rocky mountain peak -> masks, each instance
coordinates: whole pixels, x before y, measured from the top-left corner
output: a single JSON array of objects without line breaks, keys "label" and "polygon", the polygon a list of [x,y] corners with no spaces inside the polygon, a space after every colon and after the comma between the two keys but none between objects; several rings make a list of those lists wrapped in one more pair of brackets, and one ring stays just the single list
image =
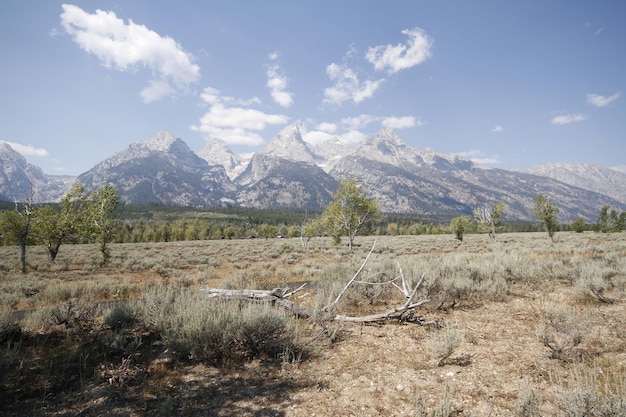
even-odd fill
[{"label": "rocky mountain peak", "polygon": [[265,148],[257,153],[285,159],[292,161],[296,161],[314,163],[314,158],[312,153],[308,146],[304,141],[301,135],[299,127],[294,124],[282,129],[268,144]]},{"label": "rocky mountain peak", "polygon": [[146,140],[143,144],[149,149],[153,151],[161,151],[165,152],[168,151],[172,144],[178,140],[169,130],[165,129],[158,132],[153,138]]},{"label": "rocky mountain peak", "polygon": [[224,167],[228,176],[232,179],[236,178],[245,168],[249,162],[249,158],[245,158],[232,152],[230,148],[226,142],[218,138],[214,138],[208,142],[202,150],[197,154],[210,165],[220,165]]}]

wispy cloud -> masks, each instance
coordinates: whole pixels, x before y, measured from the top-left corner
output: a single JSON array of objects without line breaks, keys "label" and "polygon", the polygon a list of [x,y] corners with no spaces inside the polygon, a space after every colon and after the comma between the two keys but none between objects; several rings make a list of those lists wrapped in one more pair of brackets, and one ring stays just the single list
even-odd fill
[{"label": "wispy cloud", "polygon": [[[284,107],[290,107],[293,103],[293,93],[288,91],[287,90],[288,79],[283,73],[279,65],[277,64],[273,64],[268,67],[266,74],[267,74],[267,86],[270,90],[271,96],[276,103]],[[278,57],[278,52],[274,52],[269,55],[270,60],[275,61]]]},{"label": "wispy cloud", "polygon": [[412,116],[405,116],[403,117],[387,117],[382,119],[382,125],[387,128],[398,129],[423,126],[425,123],[420,118],[416,118]]},{"label": "wispy cloud", "polygon": [[610,169],[626,174],[626,165],[620,165],[616,166],[610,167]]},{"label": "wispy cloud", "polygon": [[504,130],[502,126],[500,125],[495,125],[491,130],[492,133],[498,133]]},{"label": "wispy cloud", "polygon": [[373,65],[375,69],[380,71],[385,70],[390,74],[421,64],[432,56],[432,50],[434,42],[432,38],[427,35],[425,31],[417,27],[416,28],[403,30],[401,33],[409,37],[406,43],[394,45],[388,44],[369,48],[366,54],[366,59]]},{"label": "wispy cloud", "polygon": [[152,72],[154,78],[141,93],[142,101],[149,103],[188,89],[190,84],[197,82],[200,77],[200,67],[192,62],[194,57],[185,51],[175,40],[167,36],[163,37],[143,25],[136,24],[130,19],[127,24],[113,12],[98,10],[91,14],[74,5],[62,4],[63,11],[60,16],[63,28],[83,50],[96,56],[106,68],[123,72],[142,66],[148,67]]},{"label": "wispy cloud", "polygon": [[[226,96],[222,96],[220,91],[212,87],[208,87],[203,90],[201,96],[206,103],[210,105],[209,110],[200,120],[199,125],[192,125],[191,129],[202,133],[211,138],[219,138],[230,144],[237,144],[255,146],[263,143],[263,139],[257,132],[264,130],[269,125],[281,125],[287,123],[289,119],[287,116],[279,114],[269,114],[248,106],[259,103],[259,99],[241,100]],[[249,107],[241,107],[245,105]]]},{"label": "wispy cloud", "polygon": [[470,149],[472,150],[455,153],[453,154],[465,159],[468,159],[475,163],[482,165],[496,165],[501,163],[499,155],[487,155],[482,151],[475,149]]},{"label": "wispy cloud", "polygon": [[31,145],[24,145],[17,143],[8,141],[0,140],[0,143],[5,143],[9,145],[14,150],[24,156],[31,156],[44,157],[49,155],[49,153],[46,149],[42,148],[38,148]]},{"label": "wispy cloud", "polygon": [[357,104],[368,98],[372,97],[384,81],[384,79],[379,79],[374,81],[370,80],[361,81],[358,76],[355,70],[344,64],[331,63],[327,66],[326,71],[330,80],[336,82],[333,86],[325,89],[323,102],[329,104],[334,104],[339,105],[345,101],[352,101]]},{"label": "wispy cloud", "polygon": [[616,100],[621,96],[620,91],[610,96],[604,96],[597,94],[586,94],[587,103],[597,107],[606,107],[611,103]]},{"label": "wispy cloud", "polygon": [[561,115],[553,118],[552,120],[552,124],[557,125],[564,125],[585,120],[586,116],[582,114],[570,114],[566,115]]},{"label": "wispy cloud", "polygon": [[368,114],[360,114],[362,115],[342,119],[341,122],[344,125],[349,129],[360,129],[375,121],[379,119],[377,116],[373,116]]}]

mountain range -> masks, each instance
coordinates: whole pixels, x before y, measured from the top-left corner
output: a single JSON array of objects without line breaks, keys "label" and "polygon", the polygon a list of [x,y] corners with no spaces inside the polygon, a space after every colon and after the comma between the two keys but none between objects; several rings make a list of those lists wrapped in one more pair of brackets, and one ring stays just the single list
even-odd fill
[{"label": "mountain range", "polygon": [[348,147],[335,138],[316,146],[304,142],[297,124],[285,128],[261,150],[247,158],[233,153],[225,142],[215,138],[196,154],[184,142],[165,129],[152,138],[130,144],[128,148],[102,161],[78,177],[45,175],[38,167],[30,164],[7,144],[0,142],[0,200],[21,200],[32,182],[38,201],[58,201],[76,179],[83,182],[87,190],[111,184],[118,187],[122,199],[128,204],[153,204],[214,207],[223,205],[263,208],[321,209],[330,202],[340,179],[355,178],[364,185],[367,192],[379,201],[381,212],[443,218],[470,213],[479,205],[490,205],[498,201],[505,201],[507,218],[514,220],[533,220],[534,200],[539,193],[551,199],[559,208],[560,221],[568,222],[578,217],[594,221],[601,207],[607,204],[619,210],[626,210],[626,174],[602,166],[576,163],[554,163],[521,170],[508,170],[481,166],[467,159],[407,145],[390,129],[383,130],[355,147]]}]

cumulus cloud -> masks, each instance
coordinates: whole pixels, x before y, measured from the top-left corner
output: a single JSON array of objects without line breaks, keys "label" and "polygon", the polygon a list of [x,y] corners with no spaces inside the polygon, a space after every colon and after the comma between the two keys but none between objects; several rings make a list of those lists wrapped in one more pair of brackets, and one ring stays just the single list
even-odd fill
[{"label": "cumulus cloud", "polygon": [[368,98],[372,97],[375,92],[381,85],[384,79],[374,80],[376,81],[369,80],[361,81],[358,76],[355,70],[344,64],[331,63],[327,66],[326,70],[328,77],[336,83],[331,87],[325,89],[323,103],[339,105],[345,101],[352,101],[357,104]]},{"label": "cumulus cloud", "polygon": [[[266,74],[267,74],[267,86],[270,90],[271,96],[276,103],[284,107],[290,107],[293,103],[293,93],[288,91],[287,88],[288,79],[283,73],[279,65],[273,64],[268,67]],[[275,61],[278,57],[278,53],[274,52],[269,55],[270,60]]]},{"label": "cumulus cloud", "polygon": [[607,97],[597,94],[586,94],[587,103],[597,107],[606,107],[612,102],[616,100],[621,96],[621,92],[619,92]]},{"label": "cumulus cloud", "polygon": [[378,117],[367,114],[362,114],[355,117],[345,118],[341,120],[342,124],[347,126],[350,129],[359,129],[364,127],[373,122],[378,120]]},{"label": "cumulus cloud", "polygon": [[5,143],[9,145],[14,150],[24,156],[31,156],[44,157],[49,155],[48,151],[43,148],[38,148],[31,145],[23,145],[18,143],[1,140],[0,143]]},{"label": "cumulus cloud", "polygon": [[503,131],[503,127],[501,125],[498,125],[494,126],[491,130],[491,132],[495,133],[499,133],[499,132]]},{"label": "cumulus cloud", "polygon": [[154,78],[140,94],[144,102],[149,103],[188,89],[190,84],[197,82],[200,77],[200,67],[193,63],[193,56],[185,51],[173,38],[161,36],[143,25],[136,24],[130,19],[127,24],[113,12],[98,10],[91,14],[74,5],[62,4],[63,11],[60,17],[64,29],[83,50],[96,56],[107,69],[113,69],[123,72],[143,66],[150,69]]},{"label": "cumulus cloud", "polygon": [[317,125],[317,130],[328,133],[333,133],[337,131],[337,125],[334,123],[323,122]]},{"label": "cumulus cloud", "polygon": [[365,56],[368,61],[373,64],[375,69],[380,71],[385,70],[390,74],[421,64],[432,56],[433,40],[428,36],[424,30],[417,28],[403,30],[401,33],[409,37],[406,43],[394,45],[389,44],[372,47],[369,48]]},{"label": "cumulus cloud", "polygon": [[477,164],[484,165],[493,165],[501,163],[499,155],[487,155],[482,151],[475,149],[471,149],[471,150],[452,154],[465,159],[468,159]]},{"label": "cumulus cloud", "polygon": [[585,120],[587,116],[580,114],[570,114],[566,115],[563,115],[555,117],[552,120],[552,124],[557,125],[564,125]]},{"label": "cumulus cloud", "polygon": [[405,116],[403,117],[387,117],[382,120],[382,125],[387,128],[398,129],[407,128],[424,125],[424,123],[421,119],[410,116]]},{"label": "cumulus cloud", "polygon": [[305,142],[313,144],[320,144],[325,142],[336,137],[336,135],[322,130],[314,130],[310,131],[302,132],[302,137]]},{"label": "cumulus cloud", "polygon": [[220,91],[211,87],[206,87],[201,95],[204,101],[210,105],[209,110],[201,117],[199,125],[192,125],[191,129],[202,133],[211,138],[219,138],[230,144],[237,144],[254,146],[263,143],[263,139],[258,132],[263,130],[269,125],[279,125],[287,123],[289,118],[285,115],[265,113],[259,110],[247,107],[242,107],[241,103],[256,104],[259,99],[245,100],[239,100],[232,97],[222,96]]}]

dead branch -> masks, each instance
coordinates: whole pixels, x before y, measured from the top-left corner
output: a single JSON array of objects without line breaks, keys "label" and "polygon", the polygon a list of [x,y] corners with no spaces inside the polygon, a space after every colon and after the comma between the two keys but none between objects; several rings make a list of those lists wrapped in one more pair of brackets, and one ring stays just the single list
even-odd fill
[{"label": "dead branch", "polygon": [[[381,324],[391,322],[422,322],[415,319],[413,310],[431,301],[427,299],[415,302],[413,300],[425,278],[425,274],[423,274],[413,288],[409,289],[409,285],[399,264],[398,267],[400,272],[399,276],[385,283],[375,283],[355,280],[363,270],[369,259],[375,247],[375,242],[364,261],[359,269],[330,304],[318,310],[312,310],[295,303],[288,299],[306,286],[306,282],[296,289],[290,292],[288,287],[271,290],[263,290],[249,289],[239,290],[208,288],[200,290],[207,293],[207,297],[256,302],[268,302],[292,312],[296,316],[306,318],[315,318],[320,321],[336,321],[362,323],[377,323]],[[349,288],[356,283],[368,285],[392,283],[407,299],[403,305],[378,313],[365,316],[357,316],[333,315],[334,310]],[[396,279],[401,279],[401,286],[395,284]]]}]

